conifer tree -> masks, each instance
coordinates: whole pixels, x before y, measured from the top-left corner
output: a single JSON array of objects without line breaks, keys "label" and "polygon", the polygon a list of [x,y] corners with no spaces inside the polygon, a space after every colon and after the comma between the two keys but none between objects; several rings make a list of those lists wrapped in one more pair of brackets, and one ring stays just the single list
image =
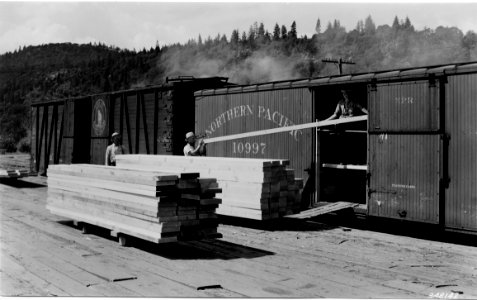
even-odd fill
[{"label": "conifer tree", "polygon": [[319,34],[321,33],[321,22],[319,18],[318,17],[317,22],[315,27],[315,31],[318,35]]},{"label": "conifer tree", "polygon": [[281,39],[286,39],[288,35],[287,33],[287,29],[285,25],[282,25],[281,30]]},{"label": "conifer tree", "polygon": [[278,24],[276,23],[274,28],[273,35],[273,39],[274,41],[278,41],[280,38],[280,28]]},{"label": "conifer tree", "polygon": [[291,40],[296,40],[297,38],[297,34],[296,23],[294,20],[293,23],[291,25],[290,31],[288,35]]}]

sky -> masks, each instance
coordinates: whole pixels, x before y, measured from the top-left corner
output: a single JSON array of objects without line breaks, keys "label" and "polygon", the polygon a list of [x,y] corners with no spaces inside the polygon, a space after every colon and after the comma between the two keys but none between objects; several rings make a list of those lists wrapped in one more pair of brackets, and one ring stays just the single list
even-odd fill
[{"label": "sky", "polygon": [[421,30],[426,27],[433,29],[439,26],[457,27],[465,33],[470,30],[477,32],[477,2],[471,1],[458,3],[450,2],[399,2],[395,3],[387,2],[328,2],[308,1],[296,3],[283,2],[159,2],[150,0],[146,2],[115,2],[111,1],[95,2],[88,1],[24,2],[0,0],[0,55],[24,46],[66,42],[79,43],[99,42],[123,48],[140,50],[154,47],[157,42],[162,46],[174,43],[184,43],[201,35],[203,39],[209,36],[213,37],[224,34],[229,38],[234,29],[248,32],[249,28],[254,22],[263,23],[267,31],[272,32],[275,24],[284,25],[289,29],[292,22],[296,21],[298,36],[306,35],[310,37],[315,31],[315,26],[318,18],[324,30],[327,23],[337,19],[348,31],[354,29],[357,23],[370,15],[377,26],[386,24],[391,25],[395,16],[401,19],[409,18],[416,29]]}]

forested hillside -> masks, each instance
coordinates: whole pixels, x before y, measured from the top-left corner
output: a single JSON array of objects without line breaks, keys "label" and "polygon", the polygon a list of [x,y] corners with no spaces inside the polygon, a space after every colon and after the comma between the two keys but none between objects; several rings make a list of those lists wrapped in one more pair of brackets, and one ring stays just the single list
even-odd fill
[{"label": "forested hillside", "polygon": [[100,44],[51,44],[36,46],[25,46],[13,52],[6,53],[0,56],[0,147],[12,150],[20,145],[28,134],[29,122],[29,106],[32,102],[59,99],[163,83],[166,76],[191,75],[196,77],[209,76],[226,76],[230,82],[242,84],[309,77],[337,75],[337,68],[332,64],[325,64],[321,60],[328,57],[352,60],[356,64],[344,66],[344,73],[353,73],[477,60],[477,34],[472,31],[464,33],[458,28],[440,27],[433,29],[416,30],[409,19],[399,20],[397,16],[389,25],[376,26],[371,16],[358,22],[355,28],[348,30],[337,20],[326,25],[317,20],[315,33],[311,36],[299,35],[299,24],[277,24],[269,30],[260,23],[253,23],[247,31],[234,30],[229,36],[223,35],[204,38],[200,36],[185,43],[139,50],[128,50]]}]

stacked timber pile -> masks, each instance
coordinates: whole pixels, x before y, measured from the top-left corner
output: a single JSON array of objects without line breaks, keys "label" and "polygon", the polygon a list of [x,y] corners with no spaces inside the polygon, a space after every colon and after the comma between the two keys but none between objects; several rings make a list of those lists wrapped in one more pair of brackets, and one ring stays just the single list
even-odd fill
[{"label": "stacked timber pile", "polygon": [[8,170],[0,169],[0,178],[17,178],[29,176],[29,171],[24,169],[20,170],[16,169],[12,170]]},{"label": "stacked timber pile", "polygon": [[179,240],[222,237],[217,231],[218,223],[216,219],[215,211],[220,203],[220,199],[215,198],[215,194],[220,191],[216,182],[212,179],[205,180],[200,178],[198,173],[168,173],[153,171],[142,171],[105,166],[83,165],[50,165],[48,169],[48,189],[47,208],[51,213],[72,219],[76,221],[91,224],[110,229],[112,235],[128,235],[158,243],[174,242]]},{"label": "stacked timber pile", "polygon": [[257,159],[239,158],[205,157],[166,156],[158,155],[122,155],[117,157],[117,166],[125,168],[138,168],[144,170],[160,170],[170,172],[199,172],[203,176],[216,178],[222,190],[222,203],[216,212],[222,215],[262,220],[270,219],[299,212],[301,199],[300,194],[302,183],[294,178],[294,171],[288,168],[289,160]]}]

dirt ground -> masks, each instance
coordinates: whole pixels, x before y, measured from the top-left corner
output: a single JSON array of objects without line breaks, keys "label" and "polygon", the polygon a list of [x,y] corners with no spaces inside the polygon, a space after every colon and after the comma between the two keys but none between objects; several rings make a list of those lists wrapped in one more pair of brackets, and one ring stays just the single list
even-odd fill
[{"label": "dirt ground", "polygon": [[109,232],[97,229],[90,234],[83,234],[68,220],[51,214],[45,209],[47,185],[45,177],[26,177],[28,178],[0,182],[0,290],[2,296],[39,296],[194,297],[359,298],[477,298],[477,247],[470,242],[475,236],[453,241],[439,239],[440,233],[425,239],[427,228],[414,237],[407,229],[403,232],[377,230],[380,225],[363,225],[362,221],[354,221],[346,226],[342,217],[336,216],[300,221],[285,221],[269,224],[232,219],[224,219],[218,230],[223,234],[223,239],[158,245],[136,239],[130,247],[121,247],[115,238],[110,237]]}]

